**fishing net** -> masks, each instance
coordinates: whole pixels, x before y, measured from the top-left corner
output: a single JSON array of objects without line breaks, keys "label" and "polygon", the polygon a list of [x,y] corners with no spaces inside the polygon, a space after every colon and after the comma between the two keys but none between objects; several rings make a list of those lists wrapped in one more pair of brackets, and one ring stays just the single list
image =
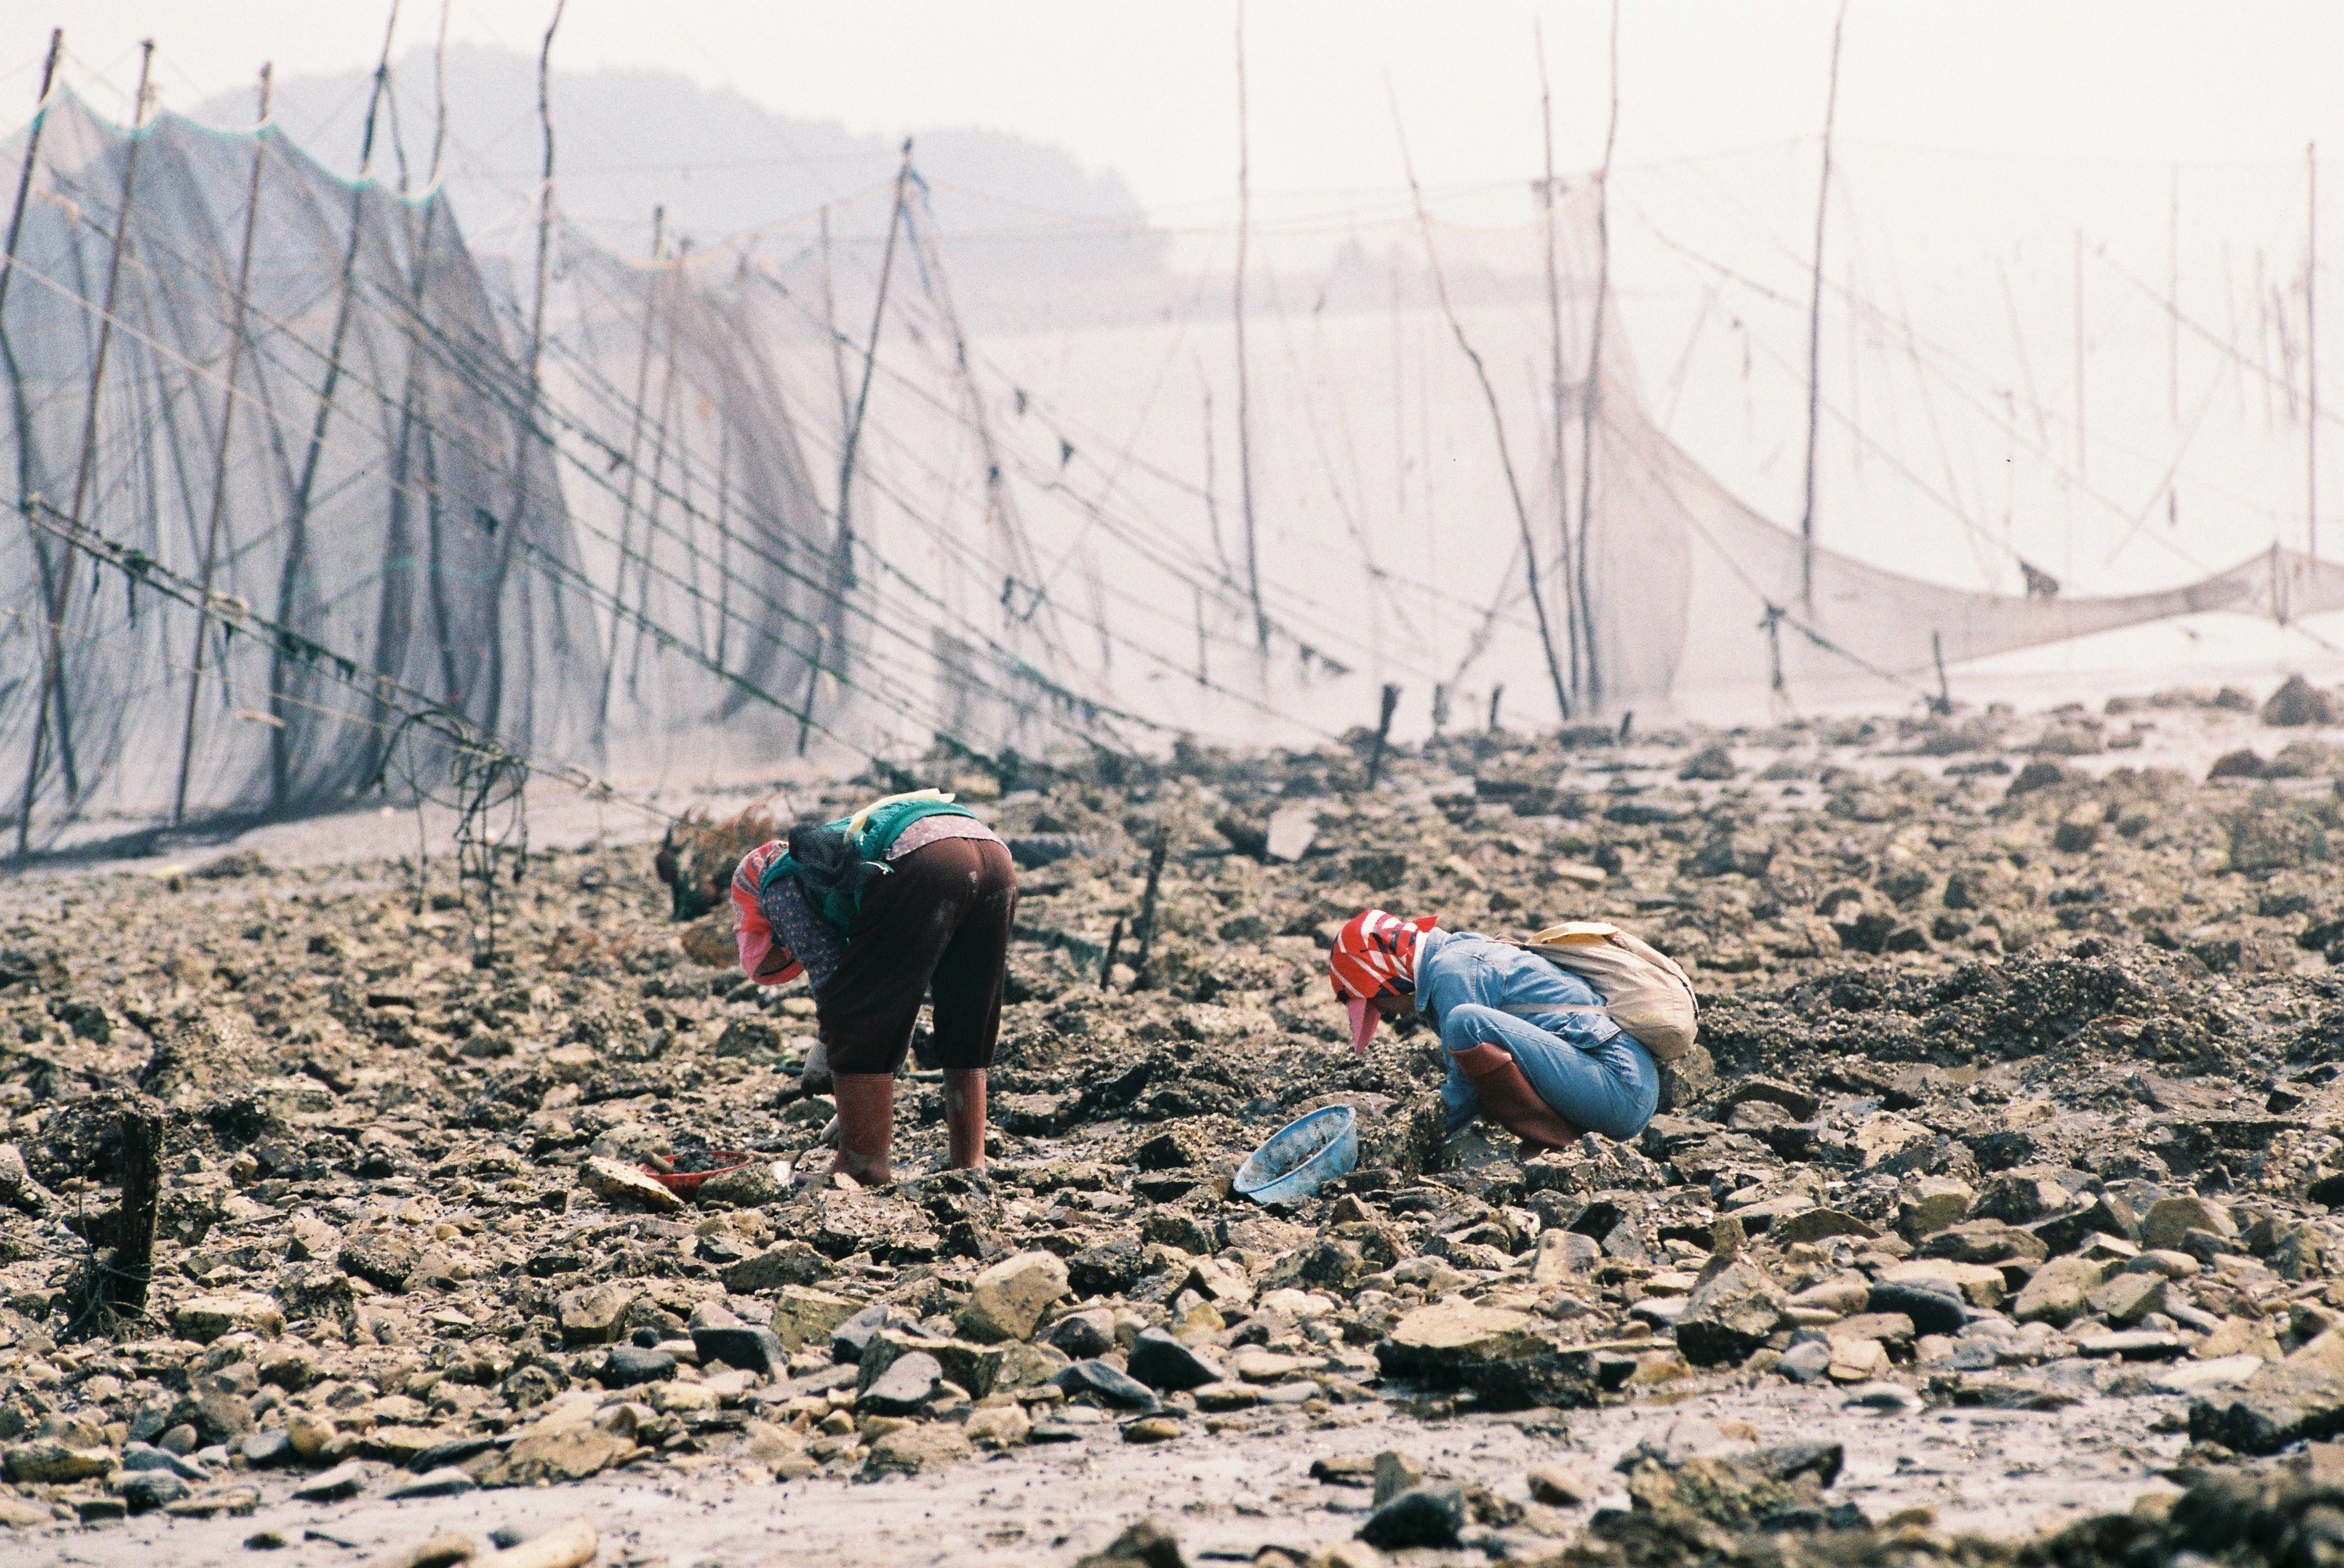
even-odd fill
[{"label": "fishing net", "polygon": [[63,93],[0,153],[13,175],[38,137],[3,315],[8,419],[0,442],[22,516],[0,539],[0,783],[18,820],[55,825],[73,815],[256,814],[349,798],[381,772],[405,688],[524,753],[575,755],[591,745],[597,633],[581,597],[562,581],[577,561],[548,455],[494,389],[451,369],[439,345],[500,353],[486,290],[445,204],[334,180],[273,130],[226,136],[167,115],[128,135]]},{"label": "fishing net", "polygon": [[[1718,481],[1672,423],[1692,348],[1655,395],[1639,375],[1627,324],[1649,318],[1597,185],[1492,187],[1321,210],[1272,202],[1250,229],[1183,232],[1174,265],[1021,325],[987,299],[966,318],[918,174],[718,245],[624,258],[561,220],[546,254],[477,265],[446,202],[334,179],[272,129],[227,136],[166,115],[133,136],[63,94],[0,157],[32,172],[0,321],[11,418],[0,434],[24,520],[0,541],[0,788],[39,838],[90,816],[244,815],[345,801],[385,774],[419,790],[435,769],[510,780],[516,764],[669,781],[957,753],[1010,780],[1021,757],[1167,749],[1176,739],[1308,744],[1373,718],[1380,683],[1411,692],[1404,733],[1507,718],[1519,724],[1664,706],[1695,690],[1796,696],[1854,680],[1909,693],[1933,668],[2166,618],[2224,611],[2288,621],[2344,607],[2344,571],[2275,544],[2233,568],[2106,597],[2063,587],[1974,525],[1972,582],[1906,573],[1833,545],[1859,536],[1841,514],[1813,550]],[[1889,553],[1941,564],[1915,536]]]}]

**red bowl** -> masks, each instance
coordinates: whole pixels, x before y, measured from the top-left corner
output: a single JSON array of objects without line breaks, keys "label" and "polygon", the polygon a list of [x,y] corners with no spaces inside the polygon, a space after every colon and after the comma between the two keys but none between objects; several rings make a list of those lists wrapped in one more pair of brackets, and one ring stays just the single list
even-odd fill
[{"label": "red bowl", "polygon": [[642,1172],[680,1195],[688,1198],[695,1196],[700,1187],[711,1178],[743,1168],[755,1162],[757,1157],[744,1150],[712,1150],[711,1158],[727,1162],[703,1171],[687,1172],[663,1171],[646,1162],[638,1167]]}]

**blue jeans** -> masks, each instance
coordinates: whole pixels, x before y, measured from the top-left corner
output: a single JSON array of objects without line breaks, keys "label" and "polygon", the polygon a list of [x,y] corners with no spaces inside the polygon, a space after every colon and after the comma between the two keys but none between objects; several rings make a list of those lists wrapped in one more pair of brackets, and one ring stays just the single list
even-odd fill
[{"label": "blue jeans", "polygon": [[[1645,1048],[1623,1030],[1599,1043],[1580,1044],[1592,1034],[1584,1024],[1567,1025],[1575,1038],[1567,1038],[1529,1018],[1476,1005],[1455,1006],[1442,1020],[1444,1037],[1467,1042],[1496,1044],[1510,1055],[1538,1096],[1571,1126],[1624,1142],[1636,1137],[1656,1112],[1660,1087],[1659,1072]],[[1451,1061],[1443,1090],[1450,1130],[1458,1130],[1479,1116],[1479,1098]]]}]

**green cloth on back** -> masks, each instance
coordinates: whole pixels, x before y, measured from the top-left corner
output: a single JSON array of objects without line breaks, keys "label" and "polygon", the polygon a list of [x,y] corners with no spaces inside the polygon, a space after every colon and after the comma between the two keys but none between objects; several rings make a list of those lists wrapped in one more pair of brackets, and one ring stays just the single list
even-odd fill
[{"label": "green cloth on back", "polygon": [[[950,801],[926,799],[900,801],[877,806],[869,813],[853,846],[858,859],[884,866],[884,854],[908,826],[929,816],[950,815],[975,818],[975,812]],[[783,875],[798,876],[826,922],[842,936],[848,935],[859,908],[859,892],[835,886],[821,890],[802,875],[804,870],[786,850],[771,863],[760,883],[761,892]],[[823,824],[824,829],[843,833],[854,819],[852,814]]]}]

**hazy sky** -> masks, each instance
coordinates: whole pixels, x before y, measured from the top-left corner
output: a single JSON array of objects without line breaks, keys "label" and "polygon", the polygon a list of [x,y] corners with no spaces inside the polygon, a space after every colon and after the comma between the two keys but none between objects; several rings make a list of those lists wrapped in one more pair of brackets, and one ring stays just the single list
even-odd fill
[{"label": "hazy sky", "polygon": [[[1234,5],[1008,0],[571,0],[555,49],[565,68],[650,65],[732,88],[774,109],[890,133],[932,126],[984,126],[1058,144],[1091,166],[1113,166],[1158,216],[1201,215],[1229,201],[1234,165]],[[1847,15],[1839,129],[1850,141],[2054,157],[2204,165],[2299,161],[2308,139],[2344,148],[2344,96],[2334,89],[2344,9],[2332,4],[1854,0]],[[1267,193],[1390,187],[1399,177],[1387,78],[1428,182],[1452,185],[1526,176],[1537,164],[1538,105],[1532,22],[1542,25],[1554,87],[1560,163],[1590,166],[1602,147],[1606,8],[1584,3],[1427,4],[1399,0],[1253,0],[1247,14],[1256,188]],[[1820,124],[1834,3],[1630,0],[1621,27],[1623,161],[1665,160],[1810,136]],[[66,26],[70,80],[102,107],[122,108],[136,74],[137,39],[154,37],[163,99],[180,107],[248,81],[263,58],[288,73],[341,70],[372,62],[388,5],[340,0],[0,0],[0,123],[21,117],[50,26]],[[450,35],[533,53],[551,0],[452,0]],[[440,0],[405,0],[397,52],[428,45],[440,22]]]}]

